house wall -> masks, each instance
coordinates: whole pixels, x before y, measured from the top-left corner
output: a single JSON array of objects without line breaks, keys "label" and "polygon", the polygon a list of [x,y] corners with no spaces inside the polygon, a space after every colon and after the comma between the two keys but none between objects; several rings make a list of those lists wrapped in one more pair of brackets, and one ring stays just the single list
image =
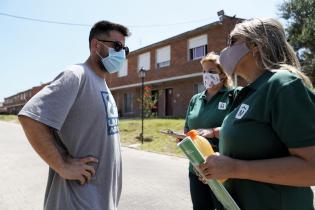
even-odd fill
[{"label": "house wall", "polygon": [[[194,85],[202,83],[202,69],[200,63],[200,59],[194,60],[189,60],[189,51],[188,47],[189,39],[206,34],[207,36],[207,52],[211,51],[220,52],[226,45],[228,35],[235,25],[240,19],[225,17],[222,22],[219,21],[205,26],[162,41],[132,52],[128,57],[128,75],[119,78],[117,74],[111,75],[108,84],[116,100],[118,109],[123,117],[140,117],[140,102],[136,99],[141,99],[141,80],[138,75],[138,63],[139,55],[150,52],[150,69],[146,71],[145,81],[145,85],[150,87],[154,90],[160,90],[158,106],[158,117],[167,117],[165,111],[167,109],[165,99],[165,89],[172,88],[173,92],[173,99],[170,105],[173,106],[173,114],[169,117],[184,117],[186,113],[188,103],[193,95],[196,94]],[[171,57],[169,66],[161,68],[157,68],[156,61],[156,50],[169,45],[171,49]],[[134,94],[133,112],[129,113],[124,113],[124,99],[123,95],[129,92]],[[180,78],[181,77],[188,77],[186,78]]]}]

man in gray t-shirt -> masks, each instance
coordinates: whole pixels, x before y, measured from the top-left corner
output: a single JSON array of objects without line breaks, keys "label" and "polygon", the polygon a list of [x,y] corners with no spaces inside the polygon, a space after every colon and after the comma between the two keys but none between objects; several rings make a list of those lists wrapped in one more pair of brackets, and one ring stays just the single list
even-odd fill
[{"label": "man in gray t-shirt", "polygon": [[68,67],[47,86],[32,98],[19,113],[19,118],[28,139],[35,150],[50,167],[44,205],[44,210],[116,210],[120,199],[122,180],[122,170],[117,107],[105,80],[109,73],[113,73],[119,71],[129,51],[124,45],[125,37],[129,35],[128,29],[124,26],[106,21],[100,21],[93,26],[90,32],[89,42],[90,46],[90,55],[86,62]]}]

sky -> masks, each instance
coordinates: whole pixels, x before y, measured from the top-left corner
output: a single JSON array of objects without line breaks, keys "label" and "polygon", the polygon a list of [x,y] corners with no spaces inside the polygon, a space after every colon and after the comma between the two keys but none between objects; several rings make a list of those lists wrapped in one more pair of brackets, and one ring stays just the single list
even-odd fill
[{"label": "sky", "polygon": [[[57,0],[50,1],[45,0],[0,0],[0,103],[5,98],[38,85],[51,81],[69,65],[84,62],[89,55],[88,40],[89,32],[92,25],[99,20],[107,20],[125,25],[130,29],[132,35],[126,40],[126,44],[132,51],[213,22],[218,21],[217,12],[223,9],[227,15],[246,19],[256,17],[270,17],[279,19],[278,7],[284,0],[215,0],[160,0],[156,1],[148,0]],[[57,24],[28,20],[34,19],[70,24]]]}]

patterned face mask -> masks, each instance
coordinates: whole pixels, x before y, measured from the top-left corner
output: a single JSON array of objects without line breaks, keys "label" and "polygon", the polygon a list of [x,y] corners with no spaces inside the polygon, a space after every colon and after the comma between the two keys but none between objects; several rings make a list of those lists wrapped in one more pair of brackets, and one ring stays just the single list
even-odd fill
[{"label": "patterned face mask", "polygon": [[203,75],[203,82],[206,89],[212,88],[214,86],[220,83],[221,81],[219,75],[220,74],[215,74],[207,72],[204,72]]}]

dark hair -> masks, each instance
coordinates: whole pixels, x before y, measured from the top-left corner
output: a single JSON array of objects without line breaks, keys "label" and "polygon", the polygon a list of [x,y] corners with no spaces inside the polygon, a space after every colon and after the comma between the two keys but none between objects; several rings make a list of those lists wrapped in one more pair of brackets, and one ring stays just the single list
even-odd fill
[{"label": "dark hair", "polygon": [[100,21],[96,23],[95,23],[93,27],[91,28],[89,38],[89,45],[91,44],[91,40],[95,37],[99,35],[104,33],[108,35],[109,35],[109,32],[114,30],[119,32],[123,34],[125,36],[129,36],[130,34],[129,29],[126,27],[122,25],[114,23],[107,21]]}]

